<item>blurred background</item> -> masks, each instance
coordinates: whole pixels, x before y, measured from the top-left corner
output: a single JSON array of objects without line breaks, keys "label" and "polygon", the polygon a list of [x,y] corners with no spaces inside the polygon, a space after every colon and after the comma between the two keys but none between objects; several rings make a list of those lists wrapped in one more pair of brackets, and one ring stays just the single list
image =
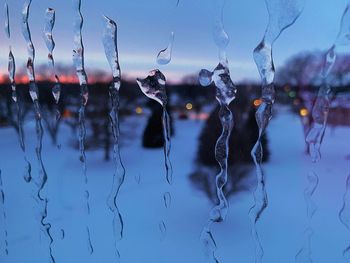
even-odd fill
[{"label": "blurred background", "polygon": [[[84,180],[79,159],[78,131],[79,87],[72,62],[73,36],[73,13],[71,1],[32,1],[29,21],[36,53],[35,67],[44,127],[43,160],[48,176],[48,221],[52,224],[53,252],[57,262],[69,262],[73,260],[88,262],[115,262],[112,220],[106,201],[111,189],[113,170],[113,137],[109,120],[110,107],[108,88],[112,79],[101,41],[103,26],[102,15],[107,15],[118,23],[118,44],[122,78],[120,109],[121,155],[127,173],[118,200],[125,226],[124,239],[118,243],[122,262],[204,262],[204,256],[199,239],[200,233],[216,200],[215,177],[219,170],[214,154],[215,142],[221,131],[214,85],[203,89],[198,82],[198,72],[203,68],[213,70],[218,63],[216,47],[212,38],[213,13],[210,0],[180,0],[178,7],[176,0],[82,1],[82,12],[84,17],[83,38],[85,49],[85,61],[89,82],[90,99],[86,108],[86,144],[91,210],[90,220],[92,241],[95,251],[91,257],[87,251],[82,219],[84,215]],[[285,31],[274,45],[277,99],[272,121],[263,139],[264,161],[263,168],[266,175],[269,205],[258,224],[260,238],[265,251],[265,262],[291,262],[305,241],[303,233],[308,224],[304,195],[308,173],[315,172],[321,180],[313,198],[318,208],[311,224],[314,230],[312,253],[315,263],[343,262],[342,251],[350,242],[350,234],[337,218],[342,205],[346,178],[349,173],[350,143],[348,139],[350,128],[350,56],[347,49],[341,50],[330,77],[334,92],[322,150],[322,160],[314,165],[308,156],[305,137],[312,123],[311,112],[321,80],[320,73],[323,66],[325,51],[334,43],[347,0],[308,0],[303,13],[293,26]],[[224,10],[224,24],[231,41],[227,51],[232,79],[238,86],[238,97],[230,106],[235,116],[235,126],[229,143],[229,180],[224,190],[229,198],[230,210],[227,220],[213,228],[218,247],[218,257],[223,261],[254,262],[254,246],[251,236],[248,212],[253,203],[253,192],[255,185],[255,170],[250,153],[258,135],[254,114],[260,103],[260,79],[251,53],[262,38],[268,17],[264,1],[248,0],[244,1],[227,1]],[[10,45],[16,59],[17,69],[16,75],[18,98],[21,105],[27,158],[32,166],[32,176],[37,177],[35,120],[25,68],[27,58],[25,42],[20,28],[23,0],[9,1],[11,40],[7,39],[3,31],[0,35],[0,163],[5,203],[0,208],[6,211],[6,218],[0,219],[0,262],[46,262],[48,256],[47,243],[40,231],[35,211],[34,186],[25,182],[22,177],[28,172],[18,140],[18,109],[12,99],[7,71],[8,49]],[[171,116],[172,151],[171,156],[174,172],[171,210],[163,211],[162,194],[166,188],[161,120],[162,108],[144,96],[137,85],[135,77],[147,77],[149,71],[159,67],[166,77],[169,100],[168,110]],[[51,93],[53,87],[51,70],[47,63],[47,51],[42,37],[45,9],[52,6],[56,11],[56,24],[54,30],[56,71],[62,82],[62,94],[60,102],[56,105]],[[167,46],[171,31],[176,33],[172,60],[169,65],[159,66],[156,62],[157,53]],[[157,223],[162,216],[166,218],[168,232],[165,240],[161,240]],[[4,253],[6,230],[9,254]],[[5,24],[3,11],[0,17],[0,24]],[[61,114],[61,119],[55,120],[57,109]]]}]

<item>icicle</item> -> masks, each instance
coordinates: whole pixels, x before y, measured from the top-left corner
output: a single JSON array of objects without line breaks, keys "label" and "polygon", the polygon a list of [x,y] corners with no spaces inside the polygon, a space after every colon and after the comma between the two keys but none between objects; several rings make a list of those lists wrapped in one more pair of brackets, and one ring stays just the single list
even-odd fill
[{"label": "icicle", "polygon": [[202,231],[200,238],[205,250],[209,262],[219,262],[215,254],[217,248],[216,243],[211,230],[212,224],[225,220],[228,210],[229,205],[224,193],[224,188],[227,182],[228,176],[228,159],[229,147],[228,143],[234,124],[233,114],[229,108],[230,103],[236,98],[237,89],[230,77],[230,72],[228,66],[228,61],[226,53],[226,49],[229,43],[229,37],[224,28],[223,19],[223,13],[225,0],[215,0],[213,32],[213,37],[216,45],[219,51],[218,55],[219,59],[219,63],[213,72],[205,69],[202,69],[199,74],[199,81],[202,86],[206,87],[214,83],[216,88],[216,98],[220,105],[219,117],[222,125],[222,132],[216,143],[215,150],[215,157],[220,167],[220,171],[216,177],[216,186],[217,196],[219,203],[211,210],[209,219]]},{"label": "icicle", "polygon": [[[31,165],[26,156],[24,139],[23,126],[21,114],[21,110],[22,111],[20,102],[18,100],[16,90],[15,74],[16,70],[15,58],[13,54],[10,45],[9,49],[8,66],[8,76],[9,76],[12,93],[12,98],[16,105],[17,111],[17,119],[18,131],[20,146],[21,147],[26,165],[26,173],[24,177],[24,178],[26,182],[30,182],[32,178],[31,175]],[[7,3],[5,3],[5,12],[6,16],[5,21],[5,28],[6,34],[9,40],[11,35],[10,32],[9,13],[9,9]]]},{"label": "icicle", "polygon": [[32,42],[30,30],[28,22],[30,6],[32,1],[30,0],[26,0],[24,4],[22,15],[22,33],[27,45],[28,60],[27,65],[27,72],[29,80],[29,90],[33,103],[35,112],[37,141],[36,152],[39,168],[39,176],[36,182],[35,182],[38,189],[37,192],[37,196],[40,207],[40,215],[41,219],[40,221],[42,228],[43,232],[46,233],[47,237],[49,240],[49,250],[50,258],[51,262],[55,262],[52,252],[52,247],[53,239],[50,233],[51,225],[50,223],[45,223],[45,220],[47,220],[47,212],[48,202],[46,190],[48,177],[46,172],[42,158],[42,143],[43,137],[42,116],[40,111],[40,107],[38,97],[39,97],[38,88],[36,84],[35,78],[34,67],[35,51],[34,46]]},{"label": "icicle", "polygon": [[219,115],[222,126],[222,132],[216,143],[215,150],[215,157],[220,166],[220,171],[216,178],[217,195],[219,202],[211,211],[209,219],[201,234],[201,240],[209,257],[209,262],[219,262],[215,255],[216,248],[216,243],[211,231],[211,227],[213,223],[225,220],[228,210],[228,203],[224,194],[224,186],[226,185],[228,176],[227,172],[228,166],[228,156],[229,148],[228,143],[232,129],[234,125],[233,115],[229,108],[229,104],[235,99],[236,95],[237,89],[231,79],[229,69],[224,65],[220,63],[213,72],[206,70],[201,70],[199,77],[200,84],[203,86],[207,86],[214,82],[216,89],[216,98],[220,105]]},{"label": "icicle", "polygon": [[[48,55],[49,65],[51,66],[53,74],[55,78],[55,84],[52,90],[52,93],[54,97],[56,104],[58,103],[60,98],[61,86],[59,78],[55,71],[55,67],[53,53],[55,47],[55,43],[53,37],[53,31],[52,33],[55,23],[55,10],[51,8],[46,9],[45,22],[44,33],[43,38],[44,36],[45,43],[49,52]],[[56,118],[59,118],[59,111],[57,111],[58,115]]]},{"label": "icicle", "polygon": [[[343,197],[343,204],[338,216],[341,222],[347,229],[350,233],[350,175],[349,175],[346,180],[346,189],[345,193]],[[350,262],[350,245],[343,250],[343,255],[347,262]]]},{"label": "icicle", "polygon": [[43,33],[43,37],[47,48],[49,52],[48,55],[48,61],[50,68],[51,66],[52,73],[55,79],[55,83],[52,89],[52,94],[56,102],[55,109],[56,112],[54,122],[55,127],[58,128],[60,117],[61,119],[61,114],[58,107],[58,103],[60,98],[61,90],[61,85],[60,80],[57,74],[56,75],[53,53],[55,47],[55,43],[53,37],[53,30],[55,23],[55,10],[51,8],[47,8],[45,15],[45,24]]},{"label": "icicle", "polygon": [[[88,101],[88,95],[87,76],[85,71],[84,60],[84,49],[82,37],[83,17],[81,11],[81,0],[73,0],[74,22],[73,31],[74,29],[74,40],[73,61],[76,71],[77,76],[79,80],[81,101],[79,112],[79,138],[80,160],[82,163],[83,174],[85,182],[86,188],[88,188],[88,182],[86,162],[85,145],[86,132],[85,121],[85,108]],[[86,230],[87,234],[88,248],[91,255],[94,251],[90,235],[90,229],[87,223]],[[89,193],[87,189],[86,192],[85,197],[86,201],[87,215],[89,216],[90,212]]]},{"label": "icicle", "polygon": [[304,6],[305,0],[265,0],[269,15],[269,21],[263,39],[254,50],[254,59],[260,74],[262,82],[262,103],[259,107],[256,113],[256,119],[259,129],[259,136],[256,143],[253,148],[251,154],[256,166],[257,184],[254,194],[255,205],[250,209],[249,213],[252,225],[252,233],[255,244],[255,262],[262,262],[264,252],[257,233],[256,224],[268,204],[267,194],[265,187],[265,177],[261,166],[263,155],[263,151],[261,141],[272,116],[272,110],[275,99],[275,93],[274,82],[275,71],[272,54],[272,48],[274,43],[283,31],[294,23],[300,15]]},{"label": "icicle", "polygon": [[124,181],[125,177],[125,169],[121,159],[119,141],[120,143],[119,116],[119,91],[121,83],[121,74],[118,56],[117,41],[117,26],[115,22],[104,15],[104,21],[105,23],[103,37],[103,43],[106,57],[111,68],[113,79],[112,85],[110,87],[109,91],[112,108],[109,115],[111,124],[114,141],[113,156],[115,167],[113,179],[112,189],[107,202],[110,209],[114,213],[113,223],[113,227],[115,240],[116,254],[119,258],[120,256],[117,246],[117,241],[123,238],[123,221],[117,203],[117,199],[120,188]]},{"label": "icicle", "polygon": [[[164,142],[164,152],[166,175],[166,180],[169,186],[172,184],[172,174],[173,174],[171,161],[170,160],[171,140],[170,122],[170,118],[168,114],[166,109],[168,100],[165,87],[166,83],[166,78],[160,70],[156,69],[151,71],[148,76],[144,79],[137,78],[137,82],[142,92],[148,97],[158,102],[163,108],[163,114],[162,119]],[[163,220],[159,224],[159,228],[163,239],[166,234],[166,226]],[[166,192],[168,201],[171,197],[169,192]]]},{"label": "icicle", "polygon": [[31,171],[31,165],[27,158],[26,153],[24,139],[23,123],[22,121],[21,112],[22,110],[16,94],[16,90],[15,73],[16,69],[14,56],[11,50],[10,50],[9,54],[8,67],[8,73],[11,85],[12,93],[12,98],[14,101],[16,105],[17,111],[17,119],[18,131],[20,146],[22,150],[24,156],[24,160],[26,164],[26,173],[24,177],[24,178],[26,182],[30,182],[32,180]]},{"label": "icicle", "polygon": [[310,172],[307,177],[308,181],[308,187],[305,189],[304,194],[304,198],[306,203],[307,211],[308,226],[304,232],[305,240],[303,246],[298,252],[295,258],[296,262],[304,263],[307,262],[313,262],[311,255],[311,241],[313,234],[313,230],[311,224],[312,219],[317,209],[317,207],[315,203],[312,199],[313,195],[317,188],[319,180],[317,175],[313,172]]},{"label": "icicle", "polygon": [[336,50],[338,46],[342,46],[349,45],[350,43],[349,35],[350,31],[350,2],[346,7],[346,8],[342,16],[339,32],[335,42],[327,52],[325,56],[325,62],[322,73],[322,84],[319,90],[317,98],[312,111],[313,123],[311,128],[307,135],[306,141],[309,146],[309,151],[313,162],[318,162],[321,158],[321,154],[320,149],[326,127],[328,116],[330,103],[333,96],[332,88],[328,82],[328,77],[335,63],[336,59]]},{"label": "icicle", "polygon": [[0,169],[0,207],[2,212],[3,222],[4,240],[4,251],[7,256],[9,254],[8,245],[9,247],[8,240],[8,236],[7,225],[6,220],[7,222],[7,216],[5,206],[5,194],[3,186],[2,176],[2,172]]},{"label": "icicle", "polygon": [[168,46],[167,47],[167,48],[160,51],[157,56],[157,63],[160,65],[165,65],[170,63],[172,55],[172,52],[174,40],[174,32],[171,32],[171,34]]}]

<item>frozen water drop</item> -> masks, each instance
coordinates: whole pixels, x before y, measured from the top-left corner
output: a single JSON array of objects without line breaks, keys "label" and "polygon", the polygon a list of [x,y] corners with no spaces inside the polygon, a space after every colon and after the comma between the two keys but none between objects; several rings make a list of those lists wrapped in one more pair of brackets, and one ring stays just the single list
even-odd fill
[{"label": "frozen water drop", "polygon": [[205,87],[205,86],[209,86],[212,82],[212,78],[213,74],[212,72],[205,69],[202,69],[199,74],[199,81],[201,85]]},{"label": "frozen water drop", "polygon": [[157,63],[160,65],[165,65],[170,63],[172,56],[172,52],[174,41],[174,32],[171,32],[171,34],[168,46],[167,47],[167,48],[160,51],[157,56]]},{"label": "frozen water drop", "polygon": [[137,82],[142,92],[148,97],[156,101],[162,105],[164,107],[167,103],[167,97],[165,88],[166,80],[165,76],[163,74],[160,70],[156,69],[150,72],[148,76],[144,79],[137,78]]}]

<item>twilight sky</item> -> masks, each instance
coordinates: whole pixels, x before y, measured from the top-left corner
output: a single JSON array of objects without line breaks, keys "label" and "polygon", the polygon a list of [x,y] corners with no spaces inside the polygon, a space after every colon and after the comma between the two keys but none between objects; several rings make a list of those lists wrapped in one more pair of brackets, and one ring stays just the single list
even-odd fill
[{"label": "twilight sky", "polygon": [[[124,75],[135,76],[145,76],[149,70],[158,67],[173,81],[179,80],[186,75],[196,73],[202,68],[212,69],[217,63],[217,49],[212,38],[212,0],[180,0],[180,5],[176,8],[176,0],[82,0],[82,11],[85,18],[83,32],[85,51],[86,67],[91,69],[95,68],[109,70],[104,54],[101,38],[103,26],[102,19],[103,13],[116,21],[118,25],[118,38],[120,62]],[[341,16],[348,0],[306,0],[305,10],[295,24],[284,32],[275,44],[274,56],[277,69],[290,56],[302,51],[325,50],[333,43],[338,31]],[[226,0],[224,15],[225,28],[231,39],[228,49],[232,77],[235,82],[250,79],[258,79],[258,73],[252,58],[252,51],[261,39],[265,29],[268,17],[264,0]],[[72,64],[71,58],[73,43],[72,23],[73,17],[71,0],[33,0],[30,16],[30,24],[33,40],[36,50],[36,64],[46,63],[47,51],[42,37],[45,9],[50,6],[56,10],[56,25],[54,31],[54,36],[56,47],[54,55],[57,63]],[[24,0],[7,0],[10,9],[11,39],[11,45],[19,67],[25,63],[26,58],[25,43],[20,30],[20,23],[21,11]],[[167,46],[171,30],[175,32],[175,40],[172,63],[165,66],[157,66],[156,61],[156,56],[159,50]],[[7,65],[8,43],[4,30],[0,30],[0,72],[5,72]],[[0,24],[4,26],[4,11],[1,9]],[[0,0],[1,8],[6,1]]]}]

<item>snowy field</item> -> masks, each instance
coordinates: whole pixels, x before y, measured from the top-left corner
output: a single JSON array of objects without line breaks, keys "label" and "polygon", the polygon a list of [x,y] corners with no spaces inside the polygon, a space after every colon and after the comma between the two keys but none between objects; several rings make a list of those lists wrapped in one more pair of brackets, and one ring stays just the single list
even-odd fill
[{"label": "snowy field", "polygon": [[[267,178],[269,205],[258,224],[261,241],[265,251],[264,262],[271,263],[295,262],[294,257],[303,244],[303,232],[307,225],[306,210],[302,192],[307,185],[306,175],[312,170],[318,174],[320,181],[314,196],[318,209],[312,221],[314,236],[312,240],[312,256],[316,263],[343,263],[342,251],[350,242],[350,234],[338,219],[338,213],[342,205],[346,177],[350,172],[350,151],[349,128],[327,129],[323,149],[323,157],[320,163],[313,165],[309,158],[305,156],[302,130],[299,118],[284,108],[280,108],[279,114],[275,116],[268,130],[271,159],[264,167]],[[141,135],[146,121],[146,117],[133,117],[121,124],[135,133],[134,138],[123,143],[122,156],[126,169],[126,180],[120,192],[119,203],[125,226],[124,239],[118,243],[122,262],[127,263],[145,262],[178,263],[194,263],[205,262],[205,258],[199,239],[200,234],[212,205],[202,193],[193,188],[188,177],[194,166],[193,162],[197,148],[197,139],[203,123],[189,120],[175,122],[176,131],[171,156],[174,169],[174,183],[172,187],[172,207],[166,211],[162,202],[162,194],[167,186],[165,181],[162,150],[148,150],[141,148]],[[63,126],[58,137],[62,146],[59,150],[45,137],[43,156],[49,179],[49,220],[52,224],[52,234],[54,238],[53,253],[57,262],[80,262],[105,263],[116,262],[112,229],[112,215],[107,208],[106,201],[112,183],[113,163],[103,161],[102,151],[87,152],[87,159],[91,207],[90,225],[94,254],[88,255],[85,231],[84,194],[84,183],[77,151],[70,146],[71,131]],[[0,263],[20,263],[49,262],[46,238],[39,231],[39,222],[35,219],[36,212],[32,186],[23,180],[25,165],[14,129],[0,129],[0,161],[5,193],[7,220],[0,219]],[[253,202],[251,189],[231,197],[229,215],[224,223],[214,226],[213,231],[218,247],[217,255],[221,263],[235,262],[242,263],[254,263],[254,247],[250,232],[249,209]],[[37,170],[34,148],[36,140],[34,134],[34,122],[25,125],[27,150],[33,168],[32,175],[37,176]],[[158,228],[158,221],[164,217],[168,228],[167,237],[162,241]],[[4,255],[4,227],[8,230],[9,256]],[[61,228],[65,234],[63,239]]]}]

